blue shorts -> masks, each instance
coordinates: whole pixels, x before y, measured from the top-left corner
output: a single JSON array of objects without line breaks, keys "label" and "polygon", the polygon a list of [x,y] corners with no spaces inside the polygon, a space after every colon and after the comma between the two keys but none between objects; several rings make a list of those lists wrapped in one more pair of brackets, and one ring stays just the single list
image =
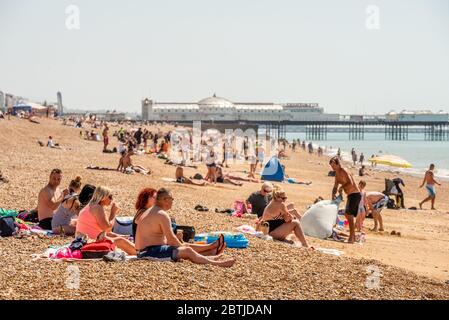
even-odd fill
[{"label": "blue shorts", "polygon": [[382,209],[387,205],[389,198],[390,197],[386,196],[385,197],[379,200],[374,204],[373,203],[373,208],[377,210],[381,210]]},{"label": "blue shorts", "polygon": [[436,195],[436,193],[434,185],[426,185],[426,188],[430,197],[435,197]]},{"label": "blue shorts", "polygon": [[177,247],[170,246],[166,245],[157,245],[155,246],[149,246],[144,249],[139,251],[137,255],[138,258],[154,258],[167,261],[178,261],[178,251]]}]

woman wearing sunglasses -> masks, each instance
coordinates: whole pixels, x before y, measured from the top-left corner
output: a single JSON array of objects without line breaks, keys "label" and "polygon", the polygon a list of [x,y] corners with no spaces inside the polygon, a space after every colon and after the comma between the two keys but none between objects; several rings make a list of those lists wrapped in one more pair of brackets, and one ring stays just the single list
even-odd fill
[{"label": "woman wearing sunglasses", "polygon": [[[76,227],[76,236],[85,235],[89,238],[95,240],[104,233],[107,239],[112,240],[117,247],[121,249],[129,255],[136,255],[136,252],[134,244],[124,237],[111,232],[115,222],[115,218],[119,210],[117,206],[113,201],[113,196],[110,189],[102,186],[96,188],[92,198],[85,208],[80,211]],[[106,210],[110,205],[110,210]]]},{"label": "woman wearing sunglasses", "polygon": [[298,212],[294,209],[292,205],[286,205],[287,197],[284,190],[279,185],[274,185],[271,201],[265,209],[261,220],[269,223],[269,235],[275,239],[283,241],[289,235],[293,232],[301,243],[303,247],[309,247],[303,232],[299,221],[301,217]]}]

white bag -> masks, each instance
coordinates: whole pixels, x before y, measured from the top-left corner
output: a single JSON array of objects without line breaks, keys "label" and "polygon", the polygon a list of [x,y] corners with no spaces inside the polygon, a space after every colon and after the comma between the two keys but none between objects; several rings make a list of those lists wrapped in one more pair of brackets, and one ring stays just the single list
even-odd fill
[{"label": "white bag", "polygon": [[324,200],[317,203],[310,207],[305,213],[300,221],[303,231],[305,235],[317,238],[324,239],[329,238],[332,234],[333,226],[335,225],[338,213],[338,206],[336,202],[328,200]]}]

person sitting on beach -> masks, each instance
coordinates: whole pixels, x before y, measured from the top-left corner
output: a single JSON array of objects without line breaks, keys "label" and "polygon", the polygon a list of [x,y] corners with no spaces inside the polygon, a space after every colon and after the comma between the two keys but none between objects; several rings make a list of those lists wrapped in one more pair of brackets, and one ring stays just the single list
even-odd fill
[{"label": "person sitting on beach", "polygon": [[[76,225],[76,237],[84,235],[93,240],[100,238],[104,235],[106,239],[113,241],[115,245],[129,255],[136,255],[136,252],[134,244],[124,237],[111,232],[115,222],[115,218],[119,210],[118,206],[113,201],[112,191],[108,188],[101,186],[97,186],[91,199],[87,206],[80,211]],[[107,207],[110,206],[111,208],[109,213],[106,212],[105,207]]]},{"label": "person sitting on beach", "polygon": [[275,239],[283,241],[293,232],[301,243],[303,247],[309,248],[308,244],[300,224],[301,215],[290,206],[290,209],[285,203],[287,197],[284,191],[279,185],[274,185],[272,193],[272,199],[265,209],[262,216],[261,222],[268,222],[269,226],[269,235]]},{"label": "person sitting on beach", "polygon": [[137,226],[137,225],[141,220],[142,214],[147,210],[154,206],[157,192],[157,190],[152,188],[144,188],[139,192],[135,205],[136,213],[133,219],[132,229],[133,239],[136,240]]},{"label": "person sitting on beach", "polygon": [[204,186],[208,183],[206,181],[200,182],[196,182],[192,179],[188,178],[184,176],[183,168],[179,166],[176,169],[175,174],[176,182],[178,183],[189,184],[199,186]]},{"label": "person sitting on beach", "polygon": [[80,207],[80,203],[78,200],[78,196],[81,190],[81,177],[77,177],[70,182],[68,189],[69,189],[69,193],[64,199],[58,208],[53,216],[52,223],[52,229],[53,233],[58,234],[64,233],[62,234],[69,236],[74,235],[75,233],[76,218],[79,212]]},{"label": "person sitting on beach", "polygon": [[364,166],[363,164],[359,170],[359,175],[360,177],[367,176],[371,176],[371,175],[367,170],[365,164]]},{"label": "person sitting on beach", "polygon": [[119,143],[117,149],[120,155],[123,156],[126,152],[127,151],[126,144],[124,140],[119,140]]},{"label": "person sitting on beach", "polygon": [[137,221],[136,237],[135,241],[138,258],[145,258],[168,259],[172,261],[177,261],[185,259],[197,264],[209,264],[222,267],[230,267],[235,264],[236,259],[219,260],[226,246],[223,235],[216,242],[208,245],[204,245],[184,243],[177,238],[172,228],[172,223],[167,211],[171,209],[174,199],[171,193],[168,189],[162,188],[157,191],[155,205],[148,209],[140,215]]},{"label": "person sitting on beach", "polygon": [[39,227],[45,230],[52,230],[52,221],[55,211],[60,205],[64,199],[69,193],[68,189],[61,190],[59,187],[62,177],[62,171],[59,169],[53,169],[50,174],[49,182],[44,188],[40,190],[38,197],[38,211]]},{"label": "person sitting on beach", "polygon": [[126,170],[130,170],[130,169],[137,172],[142,173],[145,175],[151,174],[151,170],[145,168],[141,166],[132,164],[131,156],[134,155],[134,151],[131,149],[127,152],[120,158],[119,163],[117,170],[122,172],[126,172]]},{"label": "person sitting on beach", "polygon": [[252,213],[257,215],[259,219],[261,218],[265,209],[272,199],[271,193],[273,190],[273,185],[269,182],[264,182],[262,185],[260,190],[252,193],[245,202],[245,206],[244,211],[248,213],[248,207],[252,207]]},{"label": "person sitting on beach", "polygon": [[49,136],[47,143],[47,147],[58,149],[60,149],[62,148],[58,145],[60,144],[55,144],[53,141],[53,140],[52,136]]}]

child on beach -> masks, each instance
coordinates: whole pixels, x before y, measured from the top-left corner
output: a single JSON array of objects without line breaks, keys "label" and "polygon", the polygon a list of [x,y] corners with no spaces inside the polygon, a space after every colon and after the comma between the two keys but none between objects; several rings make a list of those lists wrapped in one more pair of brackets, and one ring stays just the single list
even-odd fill
[{"label": "child on beach", "polygon": [[366,198],[366,190],[365,192],[366,182],[362,179],[359,183],[359,187],[361,195],[361,200],[359,204],[359,209],[358,214],[356,218],[356,228],[357,232],[362,232],[363,227],[363,223],[366,217],[366,207],[365,209],[366,202],[365,204]]}]

